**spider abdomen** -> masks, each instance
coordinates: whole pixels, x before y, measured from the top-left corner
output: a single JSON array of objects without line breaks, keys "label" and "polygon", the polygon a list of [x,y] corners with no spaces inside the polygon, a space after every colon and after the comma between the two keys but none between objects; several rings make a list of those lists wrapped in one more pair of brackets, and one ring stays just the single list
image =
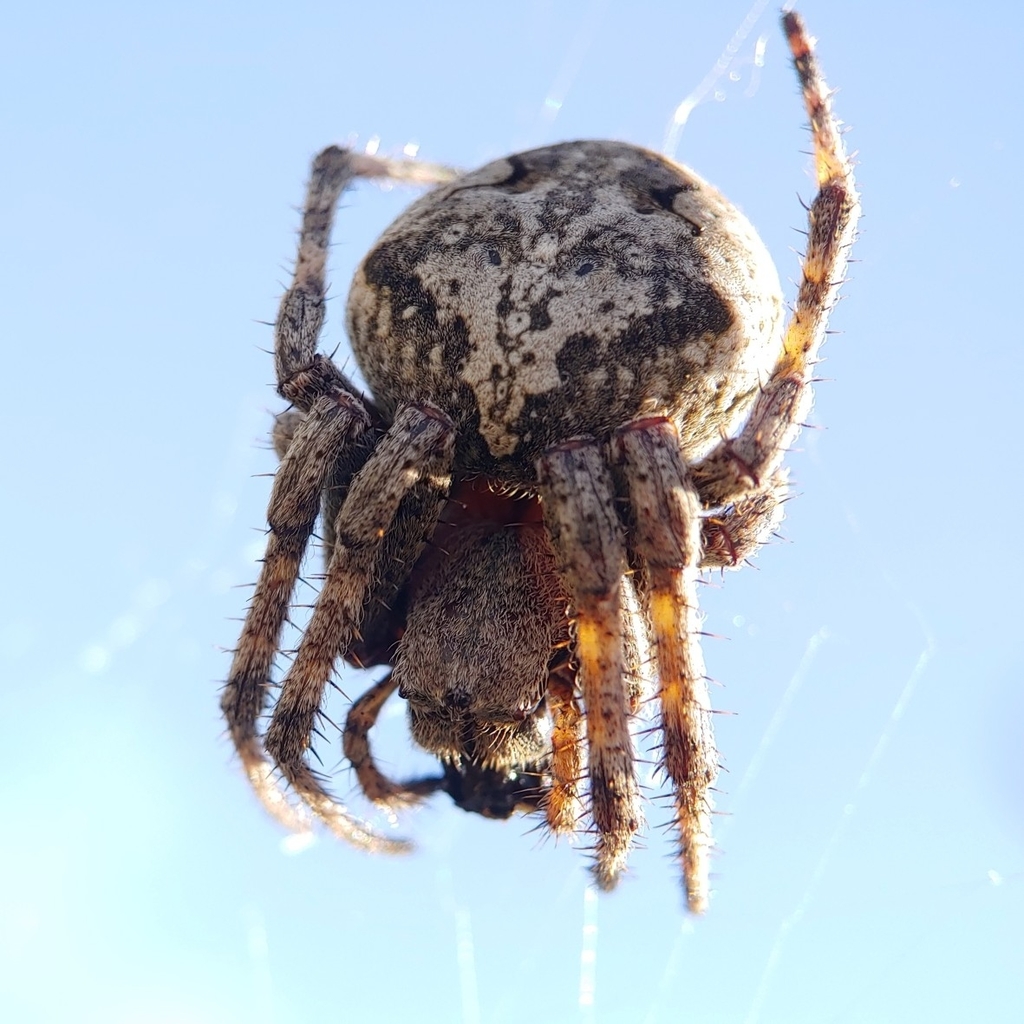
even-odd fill
[{"label": "spider abdomen", "polygon": [[355,353],[376,399],[390,412],[407,401],[430,401],[445,410],[459,426],[459,469],[530,482],[536,457],[552,445],[577,435],[604,436],[639,415],[668,414],[679,422],[686,456],[696,458],[737,425],[780,352],[781,289],[770,257],[744,215],[691,171],[639,147],[617,142],[572,142],[515,155],[488,165],[424,196],[393,223],[358,269],[349,300],[349,327]]}]

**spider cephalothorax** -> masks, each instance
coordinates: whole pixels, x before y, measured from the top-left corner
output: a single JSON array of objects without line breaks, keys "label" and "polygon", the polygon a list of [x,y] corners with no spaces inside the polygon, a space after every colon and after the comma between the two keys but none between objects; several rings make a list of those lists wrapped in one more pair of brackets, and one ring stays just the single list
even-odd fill
[{"label": "spider cephalothorax", "polygon": [[[675,793],[675,817],[689,907],[699,911],[706,903],[712,784],[717,772],[695,587],[701,569],[739,565],[773,532],[787,486],[780,462],[810,405],[810,374],[842,276],[858,210],[852,175],[807,38],[796,15],[784,19],[813,130],[819,190],[811,206],[803,283],[788,327],[773,262],[745,217],[691,170],[624,142],[573,142],[517,154],[460,177],[425,164],[392,162],[329,147],[314,161],[294,280],[277,316],[275,348],[279,391],[294,407],[278,419],[274,440],[282,460],[270,504],[268,550],[222,701],[235,744],[257,793],[276,815],[294,826],[307,809],[346,839],[373,849],[402,850],[404,842],[377,835],[334,800],[306,761],[324,692],[338,659],[392,670],[350,707],[343,748],[367,797],[386,806],[408,803],[443,789],[463,808],[495,818],[535,808],[556,833],[589,828],[596,836],[596,879],[606,889],[615,884],[643,819],[631,724],[648,692],[658,699],[662,767]],[[316,347],[323,318],[326,249],[338,196],[356,176],[412,178],[438,184],[393,223],[359,267],[348,301],[348,332],[373,397],[363,396]],[[321,515],[328,565],[323,586],[262,738],[257,727],[303,553]],[[383,704],[394,691],[407,701],[412,738],[442,763],[437,777],[395,783],[375,766],[368,737]]]}]

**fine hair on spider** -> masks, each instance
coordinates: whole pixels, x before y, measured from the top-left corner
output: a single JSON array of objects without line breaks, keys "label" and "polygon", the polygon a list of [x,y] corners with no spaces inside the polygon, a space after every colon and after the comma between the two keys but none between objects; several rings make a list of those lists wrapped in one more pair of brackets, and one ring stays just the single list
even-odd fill
[{"label": "fine hair on spider", "polygon": [[[307,829],[313,820],[367,851],[403,852],[410,844],[373,828],[337,801],[308,759],[327,688],[339,663],[388,671],[350,705],[343,731],[343,752],[368,800],[395,809],[444,791],[464,810],[495,818],[533,811],[554,834],[590,833],[597,885],[614,888],[645,817],[634,736],[642,703],[653,699],[659,767],[672,791],[672,818],[687,906],[698,913],[708,905],[713,785],[718,771],[696,593],[701,572],[741,566],[777,529],[788,487],[783,461],[811,406],[812,373],[853,242],[860,204],[826,84],[798,14],[782,17],[812,132],[817,191],[810,205],[801,283],[789,319],[772,259],[745,216],[691,169],[621,141],[576,141],[514,154],[468,173],[329,147],[314,158],[293,277],[274,324],[277,391],[290,404],[273,427],[273,445],[280,459],[269,502],[267,550],[220,702],[232,741],[259,800],[289,829]],[[370,393],[364,394],[317,348],[324,319],[328,243],[339,198],[360,177],[433,185],[387,228],[356,271],[347,304],[347,334]],[[411,738],[441,764],[438,774],[406,782],[387,777],[374,758],[370,736],[386,701],[395,693],[406,702]],[[328,563],[318,595],[279,690],[272,675],[304,555],[318,524]]]}]

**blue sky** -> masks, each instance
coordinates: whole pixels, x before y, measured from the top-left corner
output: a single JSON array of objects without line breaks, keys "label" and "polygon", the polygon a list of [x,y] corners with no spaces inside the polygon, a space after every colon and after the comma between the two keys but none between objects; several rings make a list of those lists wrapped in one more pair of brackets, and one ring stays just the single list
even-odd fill
[{"label": "blue sky", "polygon": [[[405,860],[374,860],[324,838],[295,851],[251,799],[222,734],[216,701],[259,554],[273,458],[264,441],[275,409],[268,328],[287,274],[309,158],[327,142],[377,138],[386,153],[417,142],[424,157],[464,166],[556,139],[612,136],[660,148],[672,110],[704,80],[750,9],[743,3],[340,4],[182,3],[17,5],[5,15],[2,292],[6,373],[3,519],[5,584],[0,602],[0,783],[6,823],[0,851],[0,1002],[15,1021],[280,1024],[316,1020],[759,1022],[1015,1021],[1024,1013],[1024,726],[1019,446],[1021,169],[1019,82],[1024,16],[1018,4],[808,2],[802,5],[858,156],[865,219],[812,418],[790,463],[798,484],[783,534],[750,568],[702,588],[708,643],[722,757],[713,904],[705,920],[685,918],[666,836],[653,826],[617,894],[593,898],[580,852],[529,833],[530,822],[486,823],[439,800],[402,823],[421,849]],[[803,199],[812,194],[802,109],[772,8],[766,9],[685,126],[677,155],[723,189],[757,225],[787,281],[797,274]],[[414,192],[362,186],[352,194],[335,233],[332,312],[324,347],[344,346],[341,301],[356,261]],[[380,739],[399,770],[415,765],[397,706]],[[341,685],[358,694],[368,680],[346,673]]]}]

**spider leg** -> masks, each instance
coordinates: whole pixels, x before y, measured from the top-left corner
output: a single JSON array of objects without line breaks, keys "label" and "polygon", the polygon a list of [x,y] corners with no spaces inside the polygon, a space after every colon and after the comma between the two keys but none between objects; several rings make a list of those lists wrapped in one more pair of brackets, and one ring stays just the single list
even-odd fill
[{"label": "spider leg", "polygon": [[769,379],[765,383],[740,434],[725,440],[691,470],[706,506],[726,505],[757,489],[773,475],[799,431],[812,403],[811,374],[826,333],[828,317],[839,295],[860,211],[852,167],[842,142],[840,126],[832,114],[830,94],[799,16],[789,11],[783,21],[812,130],[818,191],[808,211],[809,227],[799,294],[785,334],[783,351]]},{"label": "spider leg", "polygon": [[[585,716],[577,688],[577,670],[566,650],[562,650],[563,657],[552,663],[547,684],[547,707],[552,719],[550,781],[543,803],[548,825],[555,834],[575,832],[582,816],[581,784],[585,776],[584,759],[584,738]],[[637,714],[650,690],[650,654],[646,641],[646,630],[632,577],[626,575],[621,582],[624,663],[627,704],[630,715]]]},{"label": "spider leg", "polygon": [[576,693],[576,672],[568,660],[552,670],[547,682],[547,706],[552,719],[551,745],[550,786],[544,797],[543,805],[548,826],[557,834],[574,832],[582,815],[580,785],[584,775],[583,754],[584,732],[584,712]]},{"label": "spider leg", "polygon": [[445,776],[431,776],[400,783],[393,782],[379,770],[373,757],[369,742],[369,734],[387,700],[398,689],[398,683],[390,673],[351,704],[347,717],[343,738],[344,754],[355,770],[360,787],[365,796],[376,804],[386,807],[399,807],[412,805],[443,788]]},{"label": "spider leg", "polygon": [[653,695],[653,656],[650,647],[645,611],[638,595],[638,588],[643,587],[646,594],[645,576],[641,573],[633,573],[625,575],[621,585],[621,595],[623,622],[626,690],[630,715],[638,714],[646,700]]},{"label": "spider leg", "polygon": [[279,393],[305,412],[324,387],[324,378],[337,379],[351,391],[351,386],[330,361],[316,351],[325,316],[326,262],[333,221],[340,195],[357,178],[383,178],[425,185],[449,181],[458,175],[453,170],[437,165],[412,161],[398,161],[362,154],[331,145],[316,156],[311,169],[292,285],[282,299],[275,325],[275,365]]},{"label": "spider leg", "polygon": [[283,460],[301,423],[306,415],[293,407],[277,415],[271,433],[271,442],[279,460]]},{"label": "spider leg", "polygon": [[293,830],[307,827],[285,798],[262,751],[256,724],[268,696],[272,666],[305,549],[314,528],[324,484],[334,465],[337,452],[364,432],[369,423],[360,403],[340,388],[335,394],[320,396],[296,428],[275,478],[268,512],[269,538],[263,564],[221,700],[231,736],[252,785],[262,803],[280,821]]},{"label": "spider leg", "polygon": [[[276,476],[268,513],[270,533],[264,562],[221,701],[230,734],[255,791],[271,813],[291,829],[307,827],[302,815],[288,803],[261,748],[257,722],[267,699],[272,666],[305,549],[313,532],[324,489],[336,480],[347,480],[366,459],[368,445],[359,443],[371,421],[353,386],[329,359],[315,352],[324,319],[326,257],[335,210],[340,195],[356,177],[386,177],[426,184],[451,180],[456,173],[440,166],[406,161],[393,161],[329,147],[314,159],[308,187],[292,284],[282,299],[275,325],[275,362],[279,393],[296,407],[278,417],[273,434],[274,446],[282,462]],[[373,835],[349,818],[342,829],[359,843],[374,843]]]},{"label": "spider leg", "polygon": [[683,462],[678,434],[670,419],[651,417],[620,428],[613,437],[612,450],[628,495],[634,521],[633,542],[635,552],[645,567],[647,605],[657,658],[663,741],[662,766],[675,788],[676,820],[688,909],[698,914],[706,909],[708,896],[708,854],[711,843],[711,790],[718,770],[707,681],[698,638],[701,626],[696,587],[701,559],[701,500]]},{"label": "spider leg", "polygon": [[552,448],[538,460],[538,479],[545,520],[575,615],[575,652],[586,714],[591,814],[597,834],[595,878],[601,889],[612,889],[624,868],[633,837],[643,823],[629,720],[630,697],[626,683],[621,590],[621,581],[627,568],[622,526],[617,516],[610,472],[601,446],[592,439],[579,439]]},{"label": "spider leg", "polygon": [[[337,659],[358,640],[365,599],[372,583],[375,563],[384,538],[393,523],[402,500],[424,477],[447,477],[453,457],[454,433],[449,418],[430,406],[406,406],[398,413],[392,426],[352,482],[335,524],[336,544],[324,584],[275,707],[265,741],[265,749],[304,804],[342,839],[386,852],[406,849],[403,842],[372,837],[329,795],[306,760],[324,692]],[[441,487],[433,516],[440,513]]]},{"label": "spider leg", "polygon": [[256,724],[267,700],[272,666],[306,546],[314,529],[323,489],[340,464],[350,460],[363,447],[356,443],[369,426],[369,418],[348,380],[327,359],[314,353],[324,318],[325,268],[331,222],[339,195],[359,171],[340,149],[322,152],[314,163],[305,205],[293,282],[281,302],[275,326],[275,354],[279,391],[298,407],[277,418],[273,435],[274,446],[282,462],[277,472],[268,511],[269,535],[267,551],[221,700],[231,737],[258,797],[271,813],[291,830],[308,827],[300,814],[287,802],[262,751]]},{"label": "spider leg", "polygon": [[788,488],[788,472],[780,468],[759,488],[745,495],[726,508],[706,515],[701,519],[702,548],[701,569],[738,568],[767,541],[776,530],[784,517],[784,503]]}]

